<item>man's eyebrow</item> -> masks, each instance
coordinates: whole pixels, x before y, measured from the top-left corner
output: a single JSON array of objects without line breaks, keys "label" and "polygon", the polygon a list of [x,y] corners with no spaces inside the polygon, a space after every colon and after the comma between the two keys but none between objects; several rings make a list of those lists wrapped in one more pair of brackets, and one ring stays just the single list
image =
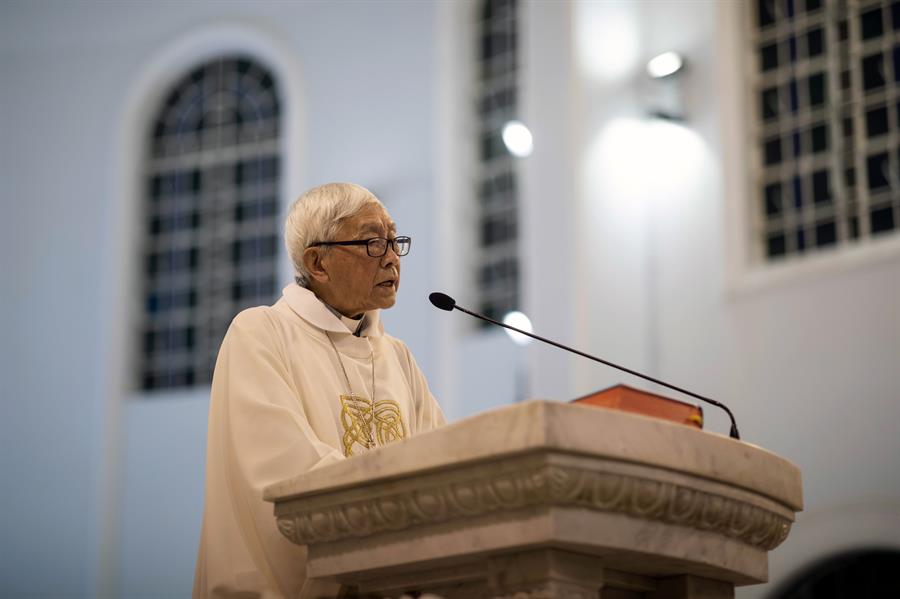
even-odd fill
[{"label": "man's eyebrow", "polygon": [[[370,231],[375,232],[380,232],[382,223],[380,222],[371,222],[365,224],[361,227],[360,232],[362,233]],[[396,232],[396,224],[393,222],[389,222],[387,229],[392,232]]]}]

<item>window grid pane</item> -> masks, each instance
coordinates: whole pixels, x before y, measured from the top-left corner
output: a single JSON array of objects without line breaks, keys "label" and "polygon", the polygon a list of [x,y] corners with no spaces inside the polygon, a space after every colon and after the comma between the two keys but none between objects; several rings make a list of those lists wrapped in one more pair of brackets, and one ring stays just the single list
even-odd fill
[{"label": "window grid pane", "polygon": [[751,70],[753,183],[752,196],[757,256],[764,260],[777,260],[900,230],[900,72],[900,1],[880,0],[852,3],[834,1],[809,3],[792,0],[753,0],[747,22]]},{"label": "window grid pane", "polygon": [[518,308],[520,283],[518,243],[518,220],[517,181],[514,162],[502,139],[503,125],[517,117],[518,71],[516,0],[485,0],[481,5],[477,27],[479,43],[478,86],[475,108],[479,123],[477,195],[478,219],[478,254],[475,274],[481,312],[493,318],[501,318],[508,312]]},{"label": "window grid pane", "polygon": [[276,291],[276,259],[279,246],[278,199],[280,160],[278,145],[280,109],[274,79],[263,67],[248,58],[237,56],[214,60],[196,68],[178,82],[163,101],[152,127],[149,154],[145,167],[143,270],[144,298],[137,386],[146,391],[209,384],[221,339],[235,314],[246,307],[272,302]]}]

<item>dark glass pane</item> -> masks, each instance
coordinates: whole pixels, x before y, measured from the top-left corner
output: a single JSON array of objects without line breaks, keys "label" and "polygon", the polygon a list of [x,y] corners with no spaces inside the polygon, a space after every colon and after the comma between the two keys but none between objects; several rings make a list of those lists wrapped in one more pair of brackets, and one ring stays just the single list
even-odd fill
[{"label": "dark glass pane", "polygon": [[176,273],[196,266],[198,255],[196,247],[188,249],[176,249],[166,250],[159,252],[152,252],[148,254],[146,266],[147,274],[151,276],[161,273]]},{"label": "dark glass pane", "polygon": [[795,0],[785,0],[786,4],[787,12],[787,16],[792,19],[795,15]]},{"label": "dark glass pane", "polygon": [[767,27],[775,22],[775,0],[757,0],[757,19],[759,28]]},{"label": "dark glass pane", "polygon": [[792,139],[793,155],[795,158],[800,156],[802,152],[801,134],[798,131],[794,131],[792,135]]},{"label": "dark glass pane", "polygon": [[854,129],[853,124],[853,119],[849,117],[843,119],[843,129],[844,137],[852,137]]},{"label": "dark glass pane", "polygon": [[279,162],[277,157],[262,157],[256,159],[240,162],[236,165],[235,178],[235,182],[239,185],[243,183],[258,183],[267,182],[276,179],[279,174]]},{"label": "dark glass pane", "polygon": [[776,87],[774,87],[763,90],[761,100],[761,110],[763,121],[778,117],[778,91]]},{"label": "dark glass pane", "polygon": [[171,289],[158,293],[151,293],[147,295],[146,306],[147,312],[152,314],[164,312],[175,309],[194,306],[196,299],[196,292],[193,290],[182,290]]},{"label": "dark glass pane", "polygon": [[772,257],[783,256],[786,251],[786,242],[785,237],[781,232],[776,234],[771,234],[767,236],[767,256]]},{"label": "dark glass pane", "polygon": [[156,175],[151,178],[150,190],[150,194],[153,199],[158,199],[162,195],[163,183],[163,179],[160,175]]},{"label": "dark glass pane", "polygon": [[824,53],[824,33],[822,28],[810,30],[806,35],[807,51],[808,57],[814,57]]},{"label": "dark glass pane", "polygon": [[860,20],[861,34],[863,40],[881,36],[883,33],[883,24],[881,7],[876,8],[862,13]]},{"label": "dark glass pane", "polygon": [[851,216],[848,222],[849,226],[849,231],[851,239],[857,239],[859,236],[859,221],[857,216]]},{"label": "dark glass pane", "polygon": [[[273,292],[275,288],[275,279],[271,277],[263,277],[258,279],[247,281],[236,281],[231,284],[231,301],[238,302],[248,299],[256,300],[254,302],[266,301]],[[216,338],[221,339],[225,333],[220,333]]]},{"label": "dark glass pane", "polygon": [[265,73],[260,79],[260,87],[264,90],[269,90],[273,88],[273,80],[269,73]]},{"label": "dark glass pane", "polygon": [[270,258],[275,255],[277,248],[277,238],[273,236],[267,236],[241,240],[237,240],[231,243],[231,249],[232,263],[237,264],[243,262],[255,261],[264,258]]},{"label": "dark glass pane", "polygon": [[879,189],[888,186],[888,179],[887,175],[888,169],[888,153],[881,153],[867,158],[867,170],[868,186],[870,190]]},{"label": "dark glass pane", "polygon": [[200,221],[200,214],[195,210],[187,212],[176,212],[164,217],[155,217],[150,220],[150,230],[152,234],[156,235],[175,232],[181,230],[198,228]]},{"label": "dark glass pane", "polygon": [[495,32],[487,34],[482,37],[481,56],[481,61],[487,61],[501,54],[512,51],[512,37],[505,32]]},{"label": "dark glass pane", "polygon": [[870,212],[871,233],[876,234],[892,230],[894,229],[894,222],[893,209],[889,206],[881,208],[873,209]]},{"label": "dark glass pane", "polygon": [[508,113],[516,103],[516,92],[515,88],[503,88],[484,95],[479,103],[479,111],[482,116],[486,116],[494,112],[498,112]]},{"label": "dark glass pane", "polygon": [[826,100],[826,90],[825,77],[824,73],[818,73],[811,76],[808,80],[808,93],[810,105],[814,107],[824,104]]},{"label": "dark glass pane", "polygon": [[265,198],[253,199],[239,202],[235,205],[234,212],[234,217],[237,222],[240,222],[276,216],[278,212],[278,203],[276,197],[263,197]]},{"label": "dark glass pane", "polygon": [[[190,349],[193,347],[195,335],[193,327],[183,327],[181,328],[172,327],[156,332],[153,337],[153,348],[152,352],[162,352],[175,350]],[[146,345],[146,336],[145,338],[145,347]]]},{"label": "dark glass pane", "polygon": [[900,1],[896,1],[891,4],[891,18],[894,31],[900,29]]},{"label": "dark glass pane", "polygon": [[511,13],[515,8],[515,0],[486,0],[483,5],[482,10],[482,19],[487,20],[502,16],[502,15]]},{"label": "dark glass pane", "polygon": [[144,332],[143,339],[143,348],[145,354],[151,354],[155,351],[156,343],[156,333],[151,329],[149,329]]},{"label": "dark glass pane", "polygon": [[866,112],[866,129],[868,138],[875,137],[887,133],[888,129],[888,112],[886,107],[881,107],[872,109]]},{"label": "dark glass pane", "polygon": [[481,284],[485,286],[510,285],[512,281],[518,277],[518,266],[515,260],[509,259],[504,259],[486,265],[481,268],[480,279]]},{"label": "dark glass pane", "polygon": [[900,46],[894,46],[892,51],[893,63],[893,67],[894,83],[900,83]]},{"label": "dark glass pane", "polygon": [[827,126],[823,124],[815,126],[811,129],[811,144],[812,152],[815,153],[826,151],[828,146],[827,137]]},{"label": "dark glass pane", "polygon": [[838,37],[840,41],[845,41],[848,37],[848,24],[846,20],[841,20],[838,25]]},{"label": "dark glass pane", "polygon": [[849,70],[841,71],[841,89],[849,89],[851,86],[851,75]]},{"label": "dark glass pane", "polygon": [[769,165],[780,163],[782,159],[781,144],[781,139],[777,137],[765,141],[764,146],[764,164]]},{"label": "dark glass pane", "polygon": [[821,247],[834,244],[836,241],[836,227],[834,222],[828,222],[826,223],[821,223],[817,225],[815,230],[816,236],[816,246]]},{"label": "dark glass pane", "polygon": [[790,110],[795,113],[797,112],[799,107],[798,91],[797,80],[791,80],[789,86]]},{"label": "dark glass pane", "polygon": [[822,0],[806,0],[805,4],[807,12],[811,12],[820,9],[822,6]]},{"label": "dark glass pane", "polygon": [[806,237],[804,229],[798,229],[795,236],[797,251],[802,253],[806,248]]},{"label": "dark glass pane", "polygon": [[151,180],[151,194],[154,199],[165,197],[169,197],[183,194],[188,191],[198,191],[200,187],[199,176],[199,171],[195,169],[191,171],[176,171],[153,176]]},{"label": "dark glass pane", "polygon": [[481,246],[488,246],[507,241],[516,237],[516,225],[515,220],[508,215],[503,215],[492,218],[488,218],[482,222],[481,231]]},{"label": "dark glass pane", "polygon": [[780,183],[774,183],[765,186],[764,193],[765,213],[767,217],[776,217],[780,215],[782,211],[782,187]]},{"label": "dark glass pane", "polygon": [[791,36],[788,40],[789,58],[790,62],[797,62],[797,37]]},{"label": "dark glass pane", "polygon": [[851,167],[852,168],[847,168],[844,172],[845,183],[847,187],[854,187],[856,183],[856,177],[855,168]]},{"label": "dark glass pane", "polygon": [[482,204],[488,204],[492,202],[500,200],[515,192],[515,179],[511,172],[504,172],[499,175],[483,180],[479,189],[479,196]]},{"label": "dark glass pane", "polygon": [[829,187],[829,182],[828,171],[824,170],[820,170],[813,173],[812,177],[813,201],[817,204],[821,204],[829,202],[831,199],[831,195]]},{"label": "dark glass pane", "polygon": [[794,177],[792,181],[794,206],[798,210],[802,208],[803,202],[803,198],[801,178],[799,177]]},{"label": "dark glass pane", "polygon": [[761,67],[764,72],[778,67],[778,59],[777,44],[771,44],[761,48],[760,53]]},{"label": "dark glass pane", "polygon": [[481,161],[487,161],[502,156],[506,153],[506,149],[499,132],[491,132],[491,133],[483,135],[481,139]]},{"label": "dark glass pane", "polygon": [[884,56],[879,52],[878,54],[871,55],[862,59],[863,81],[864,90],[870,90],[879,88],[885,86],[884,65]]}]

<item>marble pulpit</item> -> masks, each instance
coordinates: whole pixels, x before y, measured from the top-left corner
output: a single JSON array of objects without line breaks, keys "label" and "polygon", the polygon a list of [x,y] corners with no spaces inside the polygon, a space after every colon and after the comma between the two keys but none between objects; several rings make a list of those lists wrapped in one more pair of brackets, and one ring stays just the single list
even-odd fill
[{"label": "marble pulpit", "polygon": [[565,599],[697,599],[733,597],[735,586],[761,583],[767,580],[767,553],[783,542],[802,503],[800,471],[787,460],[754,445],[678,424],[622,412],[546,401],[531,401],[479,414],[446,427],[271,485],[265,492],[281,532],[291,541],[308,546],[307,575],[353,586],[364,596],[398,597],[404,594],[431,593],[446,598]]}]

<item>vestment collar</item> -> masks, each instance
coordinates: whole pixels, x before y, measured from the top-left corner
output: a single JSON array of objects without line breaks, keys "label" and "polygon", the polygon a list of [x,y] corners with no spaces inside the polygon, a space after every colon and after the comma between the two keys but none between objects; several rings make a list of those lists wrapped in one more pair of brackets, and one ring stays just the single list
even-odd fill
[{"label": "vestment collar", "polygon": [[[334,314],[328,308],[313,292],[295,283],[291,283],[283,289],[283,296],[289,307],[299,316],[317,328],[331,332],[352,335],[346,325]],[[360,337],[379,337],[383,335],[383,326],[380,321],[380,310],[365,311],[365,320]]]}]

